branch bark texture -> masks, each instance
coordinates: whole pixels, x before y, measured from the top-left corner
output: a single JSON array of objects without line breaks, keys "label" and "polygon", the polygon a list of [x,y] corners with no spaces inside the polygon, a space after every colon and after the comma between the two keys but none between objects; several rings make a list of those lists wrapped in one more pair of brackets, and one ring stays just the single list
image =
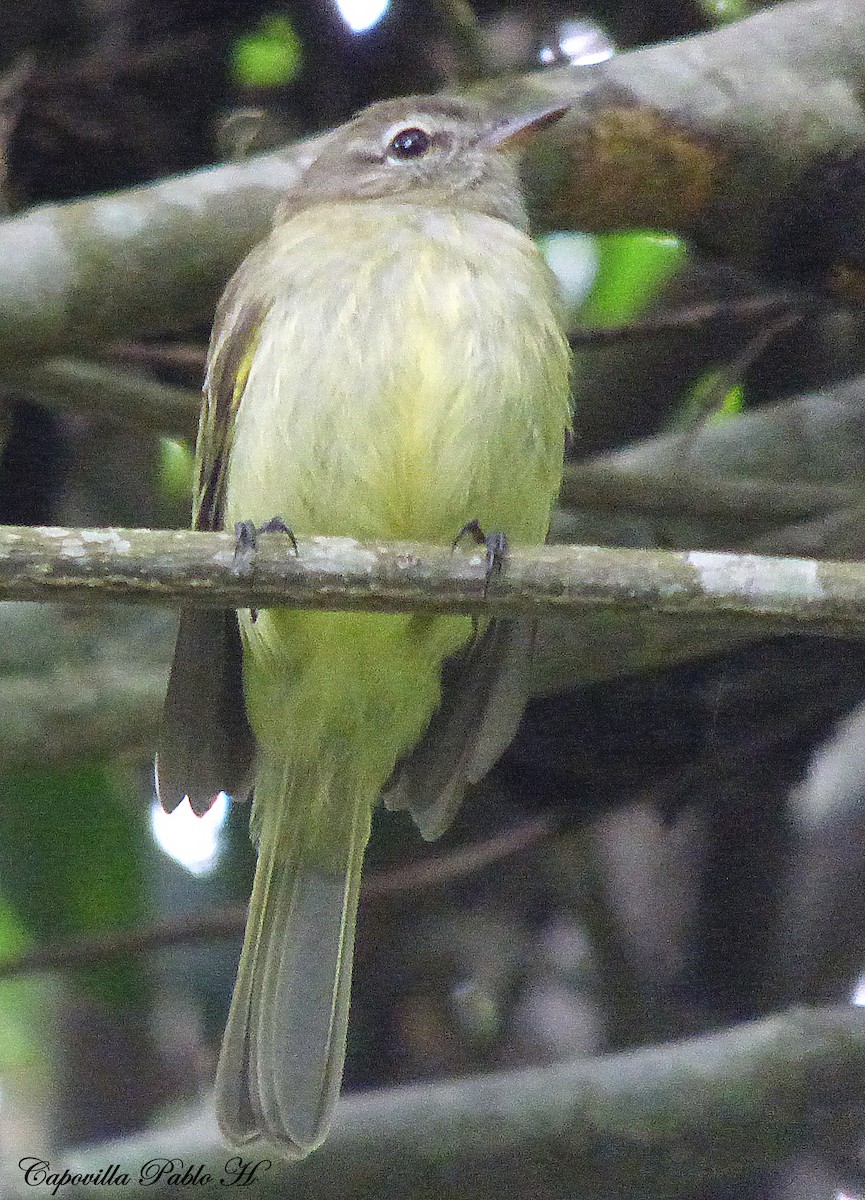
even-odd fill
[{"label": "branch bark texture", "polygon": [[[857,0],[802,0],[779,5],[716,31],[618,56],[590,71],[563,69],[525,79],[525,88],[573,104],[573,112],[542,146],[558,145],[560,154],[543,153],[538,202],[578,227],[596,230],[627,227],[670,228],[732,257],[748,260],[763,257],[772,238],[797,238],[788,222],[793,208],[801,221],[804,238],[810,189],[820,185],[820,166],[862,154],[865,147],[865,7]],[[826,208],[820,212],[826,232]]]},{"label": "branch bark texture", "polygon": [[[767,259],[786,264],[801,245],[818,275],[855,266],[865,256],[865,223],[855,219],[862,206],[852,194],[857,156],[865,153],[865,8],[859,0],[793,0],[715,32],[626,54],[597,67],[554,69],[485,88],[484,95],[495,105],[515,109],[549,102],[573,104],[573,112],[541,141],[527,177],[540,221],[598,231],[626,227],[665,228],[695,238],[719,252],[750,263]],[[0,363],[33,365],[40,358],[82,350],[111,336],[120,337],[186,327],[207,312],[237,261],[267,231],[278,196],[294,181],[317,146],[314,140],[240,163],[203,170],[94,200],[42,207],[0,223]],[[826,215],[847,212],[850,219],[839,224]]]},{"label": "branch bark texture", "polygon": [[[552,1066],[350,1096],[342,1100],[329,1141],[306,1161],[288,1166],[275,1161],[256,1176],[256,1194],[262,1198],[294,1196],[310,1200],[358,1200],[362,1197],[458,1200],[515,1195],[542,1195],[558,1200],[615,1196],[623,1199],[686,1195],[712,1182],[779,1162],[807,1143],[813,1128],[845,1120],[865,1079],[865,1013],[851,1007],[798,1011],[702,1038],[593,1060],[567,1061]],[[212,1180],[195,1188],[198,1195],[222,1195],[231,1153],[221,1145],[211,1117],[205,1116],[189,1126],[81,1153],[65,1165],[70,1172],[95,1171],[114,1163],[131,1174],[128,1186],[100,1186],[102,1200],[174,1193],[174,1189],[136,1186],[139,1170],[147,1161],[173,1159],[179,1171],[199,1164]],[[241,1157],[252,1162],[269,1159],[266,1149],[248,1148]],[[63,1189],[65,1197],[90,1197],[93,1185]],[[11,1197],[30,1194],[20,1179]]]},{"label": "branch bark texture", "polygon": [[77,529],[0,526],[0,600],[120,599],[214,607],[294,607],[337,610],[450,612],[546,615],[602,610],[614,613],[646,610],[699,619],[729,617],[744,629],[865,634],[865,566],[860,564],[699,551],[670,552],[562,545],[515,549],[487,587],[484,553],[410,544],[361,544],[350,538],[300,538],[296,555],[284,533],[262,535],[253,556],[237,559],[233,534],[121,529]]}]

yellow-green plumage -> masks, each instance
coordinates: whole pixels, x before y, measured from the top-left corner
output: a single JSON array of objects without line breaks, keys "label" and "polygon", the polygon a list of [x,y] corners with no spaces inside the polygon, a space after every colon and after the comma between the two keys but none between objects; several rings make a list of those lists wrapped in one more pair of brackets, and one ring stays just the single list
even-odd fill
[{"label": "yellow-green plumage", "polygon": [[[542,542],[560,481],[564,431],[569,423],[568,348],[560,326],[553,282],[536,247],[519,227],[522,212],[512,164],[479,141],[485,125],[473,113],[472,154],[404,195],[373,172],[363,186],[322,174],[312,203],[301,195],[267,241],[250,255],[226,293],[214,332],[199,451],[202,463],[200,513],[224,494],[223,523],[283,518],[296,533],[449,543],[468,520],[506,536],[511,544]],[[260,852],[246,938],[218,1073],[217,1104],[222,1131],[237,1144],[263,1136],[291,1156],[303,1155],[323,1139],[339,1089],[347,1022],[355,913],[371,811],[397,766],[419,744],[441,701],[442,664],[472,639],[471,618],[268,610],[240,613],[246,705],[257,748],[252,824]],[[460,134],[472,111],[432,100],[425,109]],[[449,804],[414,813],[425,833],[437,834],[451,814]],[[388,105],[372,125],[376,143],[391,136]],[[463,783],[490,762],[467,754]],[[234,424],[219,416],[229,394]]]},{"label": "yellow-green plumage", "polygon": [[256,347],[236,421],[228,481],[226,519],[264,520],[266,512],[289,512],[295,531],[369,538],[452,539],[469,512],[487,529],[508,531],[514,541],[542,541],[561,476],[562,436],[568,413],[568,354],[556,313],[552,281],[538,250],[525,234],[502,220],[476,212],[443,212],[408,203],[371,202],[316,205],[281,225],[259,255],[270,278],[285,282],[256,331]]},{"label": "yellow-green plumage", "polygon": [[[561,476],[562,440],[569,413],[568,352],[556,314],[552,284],[538,251],[525,234],[495,217],[469,212],[440,213],[409,205],[366,202],[319,207],[300,214],[276,231],[267,254],[268,271],[286,282],[256,332],[256,346],[236,420],[226,491],[226,523],[283,516],[296,532],[450,543],[467,518],[507,535],[511,543],[543,541]],[[266,769],[257,776],[253,820],[260,842],[258,918],[268,937],[268,905],[282,904],[276,947],[296,957],[286,974],[298,992],[275,1001],[265,987],[260,1003],[280,1006],[285,1047],[303,1046],[303,1064],[294,1063],[295,1140],[303,1150],[319,1142],[339,1081],[347,1018],[354,919],[361,862],[372,808],[398,759],[417,742],[438,703],[441,661],[471,637],[471,619],[274,610],[241,614],[248,713]],[[286,886],[297,889],[305,872],[316,904],[330,892],[341,908],[331,930],[342,942],[330,955],[304,901],[266,892],[268,874],[285,862],[297,873]],[[329,1012],[314,982],[321,974],[336,981]],[[300,1129],[300,1114],[309,1111],[309,1093],[321,1097],[315,1119]],[[252,972],[250,949],[261,935],[251,930],[240,974]],[[264,1065],[260,1078],[282,1068]],[[263,1089],[278,1093],[275,1079]]]}]

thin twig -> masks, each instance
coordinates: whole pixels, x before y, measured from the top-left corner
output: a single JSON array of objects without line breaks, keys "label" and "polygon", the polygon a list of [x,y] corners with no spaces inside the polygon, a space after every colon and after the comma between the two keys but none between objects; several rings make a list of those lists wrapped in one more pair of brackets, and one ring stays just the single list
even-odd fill
[{"label": "thin twig", "polygon": [[[238,936],[243,932],[247,914],[247,905],[234,905],[214,911],[165,919],[129,930],[111,930],[51,945],[33,947],[0,961],[0,980],[40,971],[80,969],[172,947],[212,941]],[[375,902],[395,895],[438,887],[481,873],[490,866],[531,848],[546,839],[554,830],[556,823],[552,817],[539,817],[487,838],[401,866],[368,874],[363,883],[362,901]]]},{"label": "thin twig", "polygon": [[578,327],[569,334],[570,344],[576,349],[597,345],[607,345],[667,336],[692,335],[722,324],[727,330],[732,325],[750,325],[756,321],[771,321],[794,313],[803,317],[820,315],[828,310],[837,308],[837,302],[825,295],[811,291],[801,291],[742,297],[737,299],[709,302],[653,314],[634,321],[606,327]]},{"label": "thin twig", "polygon": [[0,373],[0,386],[52,408],[68,411],[94,414],[109,420],[129,424],[144,429],[189,437],[195,434],[200,404],[200,390],[170,386],[120,366],[66,358],[52,360],[35,368]]},{"label": "thin twig", "polygon": [[687,460],[693,455],[694,441],[711,417],[720,410],[726,397],[732,389],[740,384],[749,370],[756,364],[774,341],[800,324],[803,319],[803,313],[787,311],[780,314],[771,320],[753,337],[748,342],[739,355],[730,363],[724,366],[712,382],[706,393],[696,401],[692,428],[687,430],[683,448],[683,469],[687,469]]},{"label": "thin twig", "polygon": [[369,875],[363,882],[363,896],[365,900],[377,899],[395,894],[441,886],[481,872],[491,865],[531,848],[551,835],[557,824],[555,818],[543,816],[503,831],[496,835],[460,846],[445,854],[421,858],[412,863]]},{"label": "thin twig", "polygon": [[656,514],[742,521],[760,525],[805,520],[847,508],[861,500],[862,490],[850,484],[818,484],[806,480],[788,481],[709,474],[704,468],[687,473],[635,468],[605,456],[566,465],[560,502],[571,508],[610,511],[633,510]]},{"label": "thin twig", "polygon": [[203,378],[206,362],[207,348],[204,344],[188,342],[146,342],[129,341],[115,343],[107,348],[105,352],[108,358],[139,368],[180,370],[192,374],[198,379]]},{"label": "thin twig", "polygon": [[215,941],[236,936],[242,933],[246,922],[247,905],[234,905],[202,913],[169,918],[131,929],[109,930],[70,940],[31,948],[0,960],[0,980],[37,972],[74,970],[103,965],[117,960],[177,946]]}]

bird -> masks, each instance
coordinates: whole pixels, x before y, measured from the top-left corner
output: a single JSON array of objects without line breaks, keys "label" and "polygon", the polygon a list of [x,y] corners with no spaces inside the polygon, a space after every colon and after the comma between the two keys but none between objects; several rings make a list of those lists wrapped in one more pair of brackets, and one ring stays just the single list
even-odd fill
[{"label": "bird", "polygon": [[[197,445],[193,528],[236,530],[245,555],[261,530],[285,530],[286,553],[295,553],[298,534],[452,545],[465,529],[488,546],[491,570],[511,546],[544,542],[561,480],[564,441],[571,424],[570,359],[555,281],[529,231],[517,160],[523,143],[562,115],[562,107],[515,115],[496,114],[461,98],[439,95],[376,102],[330,134],[278,206],[272,231],[241,263],[218,304],[211,335]],[[169,812],[186,798],[201,815],[221,792],[252,801],[250,824],[258,855],[244,943],[216,1075],[216,1112],[222,1135],[235,1147],[262,1141],[286,1159],[302,1158],[325,1140],[340,1090],[348,1019],[354,934],[363,859],[375,803],[410,811],[423,837],[436,838],[449,826],[468,787],[485,775],[513,737],[524,703],[531,628],[521,620],[450,614],[305,611],[279,608],[215,611],[189,608],[181,616],[156,765],[158,797]]]}]

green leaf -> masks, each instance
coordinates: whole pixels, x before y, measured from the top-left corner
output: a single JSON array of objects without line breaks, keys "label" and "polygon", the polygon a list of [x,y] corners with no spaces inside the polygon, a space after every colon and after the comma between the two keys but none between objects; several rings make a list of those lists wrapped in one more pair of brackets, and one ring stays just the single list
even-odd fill
[{"label": "green leaf", "polygon": [[[0,891],[25,930],[39,943],[68,939],[95,931],[136,926],[143,920],[146,908],[145,865],[151,846],[136,781],[100,764],[57,770],[32,769],[4,777],[0,783]],[[146,990],[142,969],[135,961],[123,961],[116,965],[82,972],[83,983],[103,1002],[126,1006],[143,1001]]]},{"label": "green leaf", "polygon": [[301,43],[288,17],[275,14],[262,19],[255,30],[238,38],[234,45],[232,55],[232,68],[235,79],[241,86],[253,88],[277,87],[291,82],[297,75],[301,67],[302,55]]},{"label": "green leaf", "polygon": [[700,0],[700,6],[710,20],[719,25],[725,24],[745,18],[753,13],[754,7],[750,0]]},{"label": "green leaf", "polygon": [[185,502],[191,496],[193,474],[194,454],[189,444],[182,440],[162,437],[159,444],[158,491],[161,501],[171,504]]},{"label": "green leaf", "polygon": [[[697,380],[691,388],[676,419],[675,427],[680,429],[692,427],[695,420],[706,418],[706,424],[718,424],[726,422],[740,414],[745,409],[745,389],[740,383],[730,388],[719,404],[714,396],[726,373],[724,366],[705,371]],[[714,407],[707,416],[707,405],[710,401]]]},{"label": "green leaf", "polygon": [[586,326],[610,327],[635,319],[645,310],[687,257],[687,249],[682,241],[672,236],[653,233],[608,234],[598,238],[599,266],[594,285],[580,315]]},{"label": "green leaf", "polygon": [[[5,1073],[24,1068],[30,1069],[45,1065],[43,1052],[44,1026],[43,982],[33,978],[13,978],[0,982],[0,1072]],[[32,943],[23,925],[11,906],[0,896],[0,961],[23,952]]]}]

